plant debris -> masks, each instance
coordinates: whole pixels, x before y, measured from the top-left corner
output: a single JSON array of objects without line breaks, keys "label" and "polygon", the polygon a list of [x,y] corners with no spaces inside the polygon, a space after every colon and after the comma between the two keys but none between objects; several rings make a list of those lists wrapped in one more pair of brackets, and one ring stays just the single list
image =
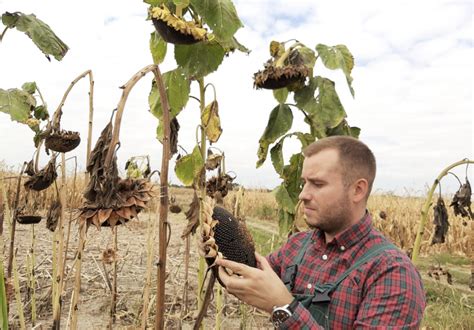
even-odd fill
[{"label": "plant debris", "polygon": [[207,31],[193,21],[186,21],[174,14],[163,4],[159,7],[151,7],[149,11],[150,16],[157,31],[166,42],[176,44],[183,44],[187,45],[206,40],[207,36]]},{"label": "plant debris", "polygon": [[453,284],[452,277],[451,273],[447,270],[438,265],[439,266],[434,266],[432,265],[427,273],[429,277],[431,277],[438,281],[440,281],[442,276],[446,276],[446,280],[448,284],[452,285]]},{"label": "plant debris", "polygon": [[102,262],[105,264],[111,264],[115,261],[117,257],[116,253],[114,249],[109,248],[105,250],[104,250],[102,254]]},{"label": "plant debris", "polygon": [[215,176],[211,177],[206,183],[206,193],[209,197],[214,198],[216,197],[216,193],[218,192],[220,193],[220,197],[225,197],[232,188],[232,183],[235,178],[227,174],[223,174],[225,175]]},{"label": "plant debris", "polygon": [[458,191],[456,192],[450,205],[448,206],[453,207],[454,214],[457,216],[459,215],[464,218],[466,217],[472,220],[473,218],[473,214],[471,208],[471,196],[472,192],[470,184],[466,176],[466,183],[462,184]]},{"label": "plant debris", "polygon": [[433,222],[435,226],[434,235],[431,244],[445,243],[445,238],[449,228],[448,215],[446,207],[443,199],[439,196],[437,203],[434,207],[434,218]]}]

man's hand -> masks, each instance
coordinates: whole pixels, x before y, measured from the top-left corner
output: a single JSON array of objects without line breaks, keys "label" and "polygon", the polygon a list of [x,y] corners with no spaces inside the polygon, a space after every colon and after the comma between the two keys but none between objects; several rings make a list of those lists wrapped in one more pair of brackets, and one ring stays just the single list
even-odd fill
[{"label": "man's hand", "polygon": [[[217,258],[216,263],[219,267],[219,277],[225,285],[228,292],[234,295],[238,298],[246,303],[268,312],[272,311],[273,306],[282,306],[290,303],[293,299],[292,295],[278,276],[273,270],[265,257],[264,257],[255,252],[258,268],[254,268],[243,264],[220,258]],[[234,275],[230,276],[222,267],[232,270]]]}]

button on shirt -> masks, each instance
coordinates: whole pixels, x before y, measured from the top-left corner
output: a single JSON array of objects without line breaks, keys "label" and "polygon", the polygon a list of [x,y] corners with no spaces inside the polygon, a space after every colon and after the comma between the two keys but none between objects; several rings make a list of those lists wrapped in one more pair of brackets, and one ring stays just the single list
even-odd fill
[{"label": "button on shirt", "polygon": [[[420,276],[408,257],[401,250],[387,250],[366,263],[346,277],[332,294],[329,309],[329,325],[331,329],[365,328],[378,329],[393,327],[407,329],[418,329],[425,306],[425,296]],[[316,229],[312,234],[312,240],[298,269],[293,290],[293,294],[314,294],[314,288],[316,284],[332,283],[373,245],[388,241],[385,237],[373,228],[371,216],[367,213],[363,219],[337,236],[326,245],[324,233]],[[302,245],[302,238],[308,234],[303,232],[294,235],[278,250],[267,257],[275,272],[282,277],[286,267],[292,263]],[[292,316],[282,324],[281,329],[317,329],[321,328],[312,317],[309,311],[299,303]]]}]

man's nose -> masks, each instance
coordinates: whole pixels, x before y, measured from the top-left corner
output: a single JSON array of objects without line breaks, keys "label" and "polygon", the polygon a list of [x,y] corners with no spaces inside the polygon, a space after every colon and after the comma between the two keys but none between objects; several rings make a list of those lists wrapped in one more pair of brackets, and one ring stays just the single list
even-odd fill
[{"label": "man's nose", "polygon": [[307,185],[303,185],[303,187],[298,197],[300,200],[305,201],[303,200],[307,200],[309,199],[308,194],[305,188],[306,186]]}]

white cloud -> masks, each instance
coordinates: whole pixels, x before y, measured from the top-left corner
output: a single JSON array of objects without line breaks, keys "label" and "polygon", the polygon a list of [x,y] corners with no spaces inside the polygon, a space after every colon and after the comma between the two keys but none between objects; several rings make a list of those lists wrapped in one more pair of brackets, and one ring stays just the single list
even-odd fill
[{"label": "white cloud", "polygon": [[[354,55],[356,63],[353,73],[356,98],[351,97],[342,72],[325,70],[319,64],[315,71],[334,80],[351,124],[362,128],[361,138],[374,149],[379,165],[376,189],[402,191],[404,187],[412,191],[423,190],[446,165],[465,157],[473,158],[472,115],[472,4],[467,1],[332,1],[316,2],[307,0],[291,1],[234,1],[245,27],[237,32],[237,39],[252,50],[251,55],[233,54],[226,58],[218,71],[205,79],[216,85],[224,133],[216,146],[226,151],[227,168],[236,172],[238,181],[252,187],[274,187],[279,181],[269,160],[259,169],[255,169],[258,140],[266,125],[270,111],[276,104],[270,91],[253,89],[252,76],[269,57],[268,45],[271,40],[285,40],[296,38],[314,50],[316,43],[346,44]],[[26,1],[0,0],[1,13],[9,11],[32,13],[49,24],[71,48],[63,61],[48,63],[28,38],[16,30],[8,31],[0,47],[0,88],[20,87],[25,81],[36,81],[53,112],[71,81],[87,69],[93,70],[95,85],[94,97],[95,113],[94,142],[119,100],[122,92],[119,88],[137,71],[152,61],[147,47],[149,35],[153,30],[151,22],[145,20],[147,5],[139,1]],[[161,146],[155,139],[156,120],[148,112],[147,99],[151,78],[147,76],[138,83],[128,99],[121,130],[122,146],[119,152],[121,166],[132,155],[151,154],[153,167],[160,167]],[[31,130],[13,123],[3,113],[0,117],[1,158],[14,165],[31,158]],[[64,107],[63,128],[80,130],[84,143],[87,136],[88,82],[85,78],[72,91]],[[180,119],[180,142],[189,152],[194,147],[199,116],[196,101],[190,100]],[[175,67],[171,46],[166,61],[160,67],[163,72]],[[293,131],[306,129],[300,114],[295,114]],[[297,143],[290,142],[284,146],[287,156],[298,148]],[[77,152],[83,167],[85,147],[83,142]]]}]

